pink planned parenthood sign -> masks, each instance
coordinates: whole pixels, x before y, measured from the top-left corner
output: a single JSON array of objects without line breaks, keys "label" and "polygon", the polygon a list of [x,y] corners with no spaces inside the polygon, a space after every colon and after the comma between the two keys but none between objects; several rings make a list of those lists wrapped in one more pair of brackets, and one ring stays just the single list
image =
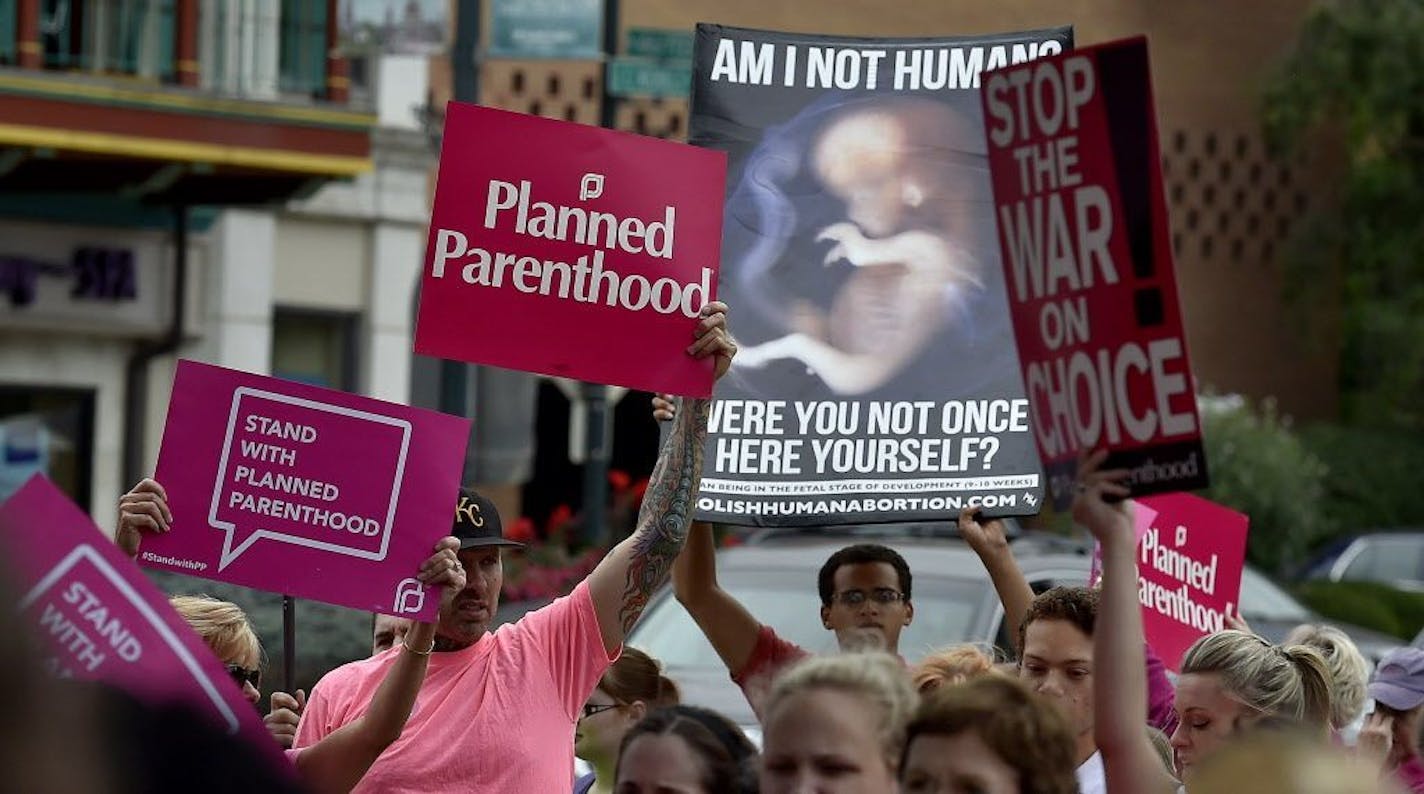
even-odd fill
[{"label": "pink planned parenthood sign", "polygon": [[173,520],[170,532],[145,536],[139,560],[142,565],[355,608],[422,619],[435,617],[439,596],[413,578],[439,538],[450,534],[469,429],[469,420],[345,393],[188,361],[179,362],[155,477],[167,493]]},{"label": "pink planned parenthood sign", "polygon": [[166,598],[60,490],[40,474],[35,476],[0,506],[0,551],[20,596],[19,610],[38,634],[45,668],[59,677],[106,682],[152,704],[177,703],[185,704],[231,735],[246,737],[255,748],[276,760],[281,759],[256,710],[245,699],[217,657],[170,606]]},{"label": "pink planned parenthood sign", "polygon": [[686,356],[702,306],[715,298],[720,253],[726,158],[723,153],[627,133],[459,103],[448,104],[414,344],[417,353],[645,390],[708,397],[713,386],[712,361]]},{"label": "pink planned parenthood sign", "polygon": [[1141,498],[1138,503],[1155,513],[1139,538],[1137,550],[1139,597],[1147,640],[1170,669],[1178,672],[1184,652],[1200,637],[1226,629],[1225,616],[1238,613],[1249,521],[1247,516],[1191,494],[1173,493]]}]

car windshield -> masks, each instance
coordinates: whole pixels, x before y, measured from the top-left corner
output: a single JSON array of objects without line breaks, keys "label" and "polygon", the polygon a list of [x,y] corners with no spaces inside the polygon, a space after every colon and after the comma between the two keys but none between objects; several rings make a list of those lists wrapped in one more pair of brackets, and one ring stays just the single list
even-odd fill
[{"label": "car windshield", "polygon": [[1248,566],[1242,572],[1240,603],[1243,616],[1249,620],[1256,619],[1303,622],[1310,620],[1311,616],[1309,611],[1291,596],[1262,574]]},{"label": "car windshield", "polygon": [[[742,603],[762,623],[772,626],[780,636],[816,654],[835,651],[835,635],[823,628],[819,618],[820,601],[814,586],[808,586],[803,576],[789,576],[787,571],[729,571],[719,573],[719,584]],[[900,651],[907,659],[916,660],[934,648],[948,644],[985,638],[971,636],[985,603],[986,583],[933,577],[915,577],[913,597],[915,620],[901,635]],[[722,663],[695,623],[670,594],[658,601],[642,618],[630,641],[671,668],[698,668],[721,669]]]}]

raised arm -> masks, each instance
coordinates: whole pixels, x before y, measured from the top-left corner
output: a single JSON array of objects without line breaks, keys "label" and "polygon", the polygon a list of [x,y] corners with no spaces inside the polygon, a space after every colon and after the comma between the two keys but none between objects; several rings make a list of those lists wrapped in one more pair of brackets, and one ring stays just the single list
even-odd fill
[{"label": "raised arm", "polygon": [[1003,521],[999,519],[980,520],[976,508],[966,507],[959,513],[958,526],[961,535],[975,552],[988,573],[1004,610],[1005,629],[1010,641],[1014,643],[1015,656],[1022,654],[1022,648],[1018,648],[1020,626],[1034,598],[1034,594],[1013,556],[1004,529]]},{"label": "raised arm", "polygon": [[[718,585],[716,570],[715,543],[712,526],[704,522],[693,522],[684,549],[674,562],[671,575],[675,596],[692,617],[731,673],[735,674],[744,668],[755,649],[761,625],[743,605]],[[652,398],[654,419],[669,422],[676,414],[676,407],[671,396],[658,394]]]},{"label": "raised arm", "polygon": [[1124,470],[1098,471],[1107,454],[1102,450],[1088,457],[1079,470],[1079,492],[1073,504],[1073,518],[1092,532],[1102,547],[1102,581],[1099,610],[1094,633],[1094,737],[1104,763],[1109,794],[1166,793],[1176,792],[1176,782],[1168,775],[1151,744],[1143,723],[1147,707],[1147,678],[1142,656],[1145,642],[1137,589],[1136,546],[1130,503],[1124,500],[1130,493],[1120,482],[1128,473]]},{"label": "raised arm", "polygon": [[[435,628],[434,623],[414,623],[404,639],[403,646],[373,696],[370,705],[362,715],[301,752],[294,761],[305,782],[319,794],[346,794],[357,784],[385,749],[399,738],[412,711],[426,673],[429,656],[434,644]],[[442,585],[442,599],[449,600],[465,586],[465,573],[457,558],[459,540],[445,537],[436,547],[436,553],[423,564],[418,577],[425,583]]]},{"label": "raised arm", "polygon": [[[686,542],[700,477],[711,400],[695,399],[682,403],[657,461],[632,535],[614,548],[589,575],[588,583],[605,648],[610,654],[616,652],[654,594],[667,580],[673,563]],[[705,305],[688,354],[698,358],[715,357],[715,374],[719,379],[729,367],[736,348],[726,330],[726,305],[716,302]]]},{"label": "raised arm", "polygon": [[711,524],[694,523],[685,548],[673,564],[672,577],[676,597],[692,617],[729,670],[735,675],[745,667],[756,646],[761,624],[739,601],[720,587],[717,583],[714,540]]}]

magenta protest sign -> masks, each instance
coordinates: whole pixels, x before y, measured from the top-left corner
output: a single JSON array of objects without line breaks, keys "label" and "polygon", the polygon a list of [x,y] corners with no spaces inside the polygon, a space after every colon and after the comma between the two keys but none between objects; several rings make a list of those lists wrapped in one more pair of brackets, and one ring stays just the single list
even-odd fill
[{"label": "magenta protest sign", "polygon": [[632,134],[459,103],[447,105],[438,180],[432,212],[415,339],[417,353],[641,389],[701,397],[711,395],[713,362],[686,356],[701,306],[715,297],[721,239],[725,154]]},{"label": "magenta protest sign", "polygon": [[1200,637],[1224,629],[1226,614],[1237,614],[1249,522],[1248,516],[1184,492],[1141,498],[1139,505],[1157,513],[1137,543],[1139,596],[1147,639],[1169,668],[1176,671],[1186,650]]},{"label": "magenta protest sign", "polygon": [[165,487],[174,521],[170,533],[146,537],[138,560],[144,565],[356,608],[427,619],[433,617],[439,604],[413,576],[438,539],[450,531],[469,426],[468,420],[344,393],[182,360],[178,367],[155,478]]},{"label": "magenta protest sign", "polygon": [[244,697],[215,655],[169,605],[165,596],[50,481],[37,474],[0,507],[0,550],[22,594],[19,607],[42,641],[45,667],[60,677],[104,681],[150,703],[184,703],[230,734],[244,736],[261,751],[277,760],[276,748],[254,708]]}]

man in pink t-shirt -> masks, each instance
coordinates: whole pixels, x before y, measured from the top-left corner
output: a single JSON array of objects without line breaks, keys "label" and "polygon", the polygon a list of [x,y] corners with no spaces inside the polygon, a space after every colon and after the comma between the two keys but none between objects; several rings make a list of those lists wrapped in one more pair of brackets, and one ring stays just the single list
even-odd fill
[{"label": "man in pink t-shirt", "polygon": [[[566,792],[572,790],[574,729],[584,704],[655,591],[666,581],[673,561],[686,540],[693,502],[700,480],[710,400],[688,400],[664,445],[650,480],[633,534],[614,548],[570,595],[492,633],[488,629],[497,609],[503,575],[501,548],[521,545],[503,539],[500,518],[490,501],[463,489],[452,534],[462,542],[458,557],[467,574],[467,587],[442,603],[433,646],[412,650],[433,653],[416,706],[400,737],[379,757],[355,792]],[[300,721],[295,746],[304,748],[360,715],[399,648],[333,670],[317,683]],[[713,357],[715,376],[722,377],[736,349],[726,331],[726,305],[714,301],[703,308],[688,354],[699,359]]]}]

